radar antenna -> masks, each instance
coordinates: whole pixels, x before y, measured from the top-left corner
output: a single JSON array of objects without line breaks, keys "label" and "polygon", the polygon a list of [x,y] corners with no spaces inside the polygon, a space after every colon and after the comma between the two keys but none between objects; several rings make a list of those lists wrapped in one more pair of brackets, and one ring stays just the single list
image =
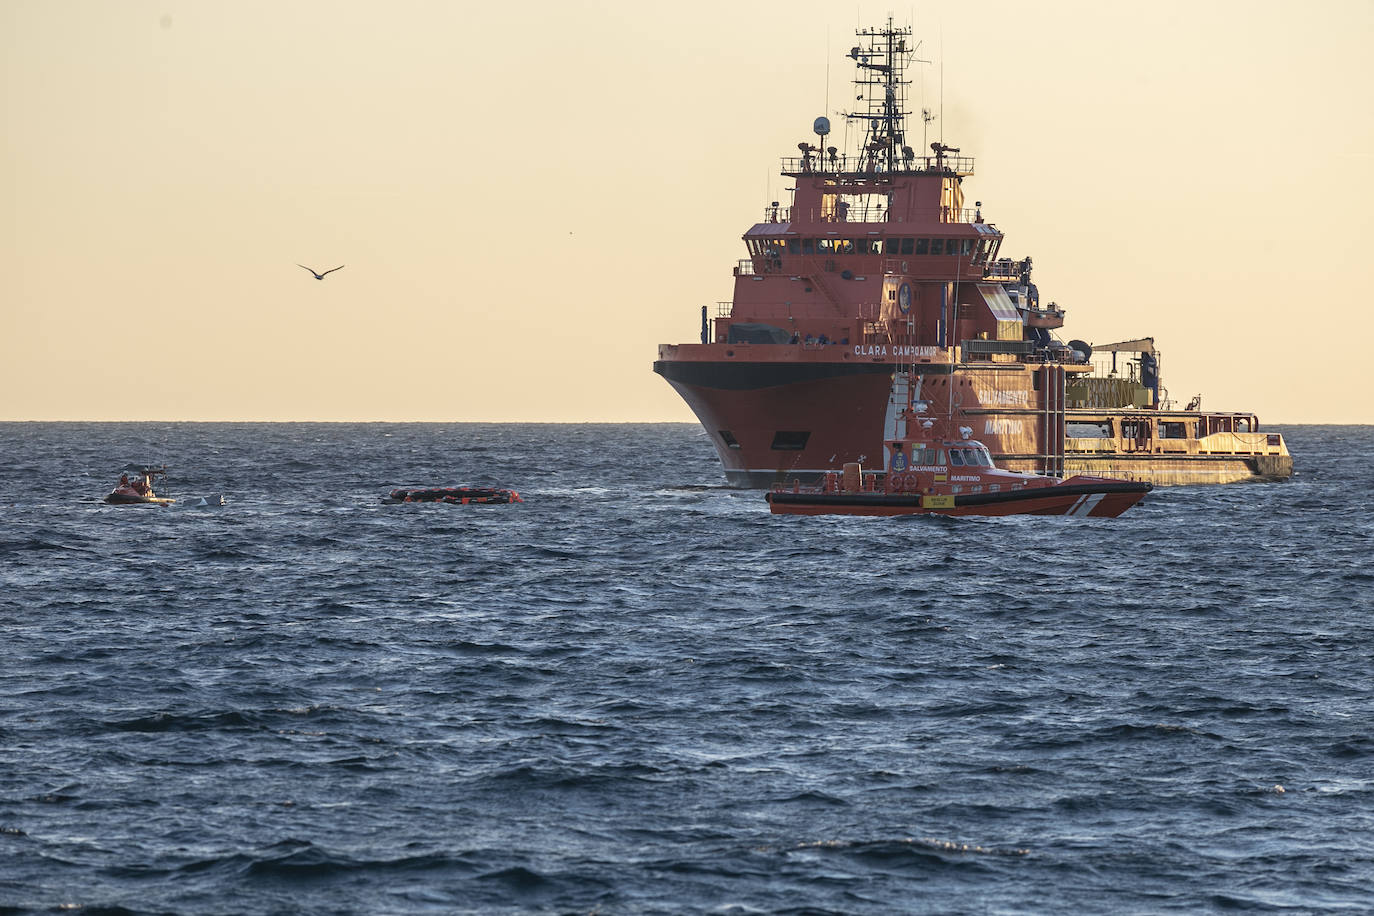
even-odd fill
[{"label": "radar antenna", "polygon": [[884,27],[855,30],[865,44],[852,47],[848,55],[855,63],[858,73],[854,81],[857,90],[856,101],[865,101],[866,110],[842,113],[847,120],[862,122],[865,134],[861,152],[864,167],[880,171],[896,171],[909,166],[914,156],[907,154],[906,119],[907,89],[911,82],[904,76],[910,62],[930,63],[915,56],[921,43],[911,44],[911,27],[897,27],[890,15]]}]

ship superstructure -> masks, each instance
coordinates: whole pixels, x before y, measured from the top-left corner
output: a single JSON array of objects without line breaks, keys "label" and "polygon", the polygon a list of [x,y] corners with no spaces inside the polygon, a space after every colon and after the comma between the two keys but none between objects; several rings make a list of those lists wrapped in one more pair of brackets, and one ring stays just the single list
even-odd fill
[{"label": "ship superstructure", "polygon": [[1032,259],[1004,257],[1002,230],[984,218],[980,201],[967,206],[963,181],[974,174],[974,159],[938,140],[911,147],[907,70],[916,55],[910,30],[888,21],[882,28],[860,30],[850,52],[860,110],[844,115],[858,140],[848,151],[830,144],[830,119],[816,118],[810,138],[782,162],[782,174],[793,182],[790,204],[774,203],[743,236],[748,255],[734,267],[734,301],[702,309],[700,344],[661,345],[654,369],[682,395],[713,439],[731,484],[763,488],[779,480],[821,475],[841,463],[880,461],[914,387],[965,418],[1002,468],[1062,476],[1067,472],[1104,474],[1165,484],[1215,482],[1291,475],[1291,460],[1280,435],[1261,432],[1253,414],[1173,411],[1159,382],[1158,355],[1150,338],[1098,347],[1097,364],[1110,352],[1112,369],[1095,371],[1093,349],[1082,341],[1057,339],[1066,312],[1054,303],[1043,304],[1031,277]]}]

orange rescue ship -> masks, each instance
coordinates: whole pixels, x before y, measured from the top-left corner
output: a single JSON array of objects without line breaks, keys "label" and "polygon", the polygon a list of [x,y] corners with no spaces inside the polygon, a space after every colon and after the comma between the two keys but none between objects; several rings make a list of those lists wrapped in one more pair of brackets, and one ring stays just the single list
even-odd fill
[{"label": "orange rescue ship", "polygon": [[[844,152],[829,143],[830,119],[815,119],[816,142],[801,142],[797,155],[783,159],[782,174],[793,181],[791,205],[775,202],[743,237],[749,255],[734,268],[734,301],[702,308],[700,343],[661,344],[654,368],[685,400],[708,432],[732,485],[764,488],[795,477],[813,483],[844,462],[884,463],[873,471],[887,473],[908,371],[916,367],[947,396],[959,425],[969,426],[1000,468],[1048,475],[1101,474],[1164,485],[1288,478],[1293,464],[1281,434],[1262,430],[1254,413],[1202,411],[1200,396],[1178,410],[1161,383],[1159,353],[1148,336],[1093,347],[1081,340],[1059,340],[1066,310],[1052,302],[1043,304],[1031,276],[1031,259],[1001,257],[1004,232],[986,219],[980,201],[968,207],[963,182],[974,173],[974,159],[937,140],[914,149],[907,130],[909,80],[903,76],[916,51],[909,31],[889,22],[885,27],[858,31],[861,44],[850,49],[861,110],[845,113],[858,147]],[[921,109],[926,126],[935,115]]]}]

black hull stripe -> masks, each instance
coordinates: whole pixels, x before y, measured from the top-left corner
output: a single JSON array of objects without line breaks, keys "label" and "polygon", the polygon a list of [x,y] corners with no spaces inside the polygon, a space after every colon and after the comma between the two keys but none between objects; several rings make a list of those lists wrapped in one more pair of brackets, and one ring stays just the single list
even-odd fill
[{"label": "black hull stripe", "polygon": [[[1119,483],[1088,485],[1063,485],[1006,492],[954,495],[955,507],[976,507],[1023,502],[1055,496],[1104,495],[1118,493],[1147,493],[1153,488],[1147,483],[1124,481]],[[874,493],[794,493],[783,491],[766,493],[766,500],[784,505],[812,505],[868,507],[880,506],[901,507],[920,507],[921,495]]]},{"label": "black hull stripe", "polygon": [[[726,390],[752,390],[836,378],[875,375],[892,375],[896,367],[890,363],[857,362],[853,363],[803,363],[711,362],[661,361],[654,362],[654,371],[671,382],[703,388]],[[932,366],[932,374],[949,368]]]}]

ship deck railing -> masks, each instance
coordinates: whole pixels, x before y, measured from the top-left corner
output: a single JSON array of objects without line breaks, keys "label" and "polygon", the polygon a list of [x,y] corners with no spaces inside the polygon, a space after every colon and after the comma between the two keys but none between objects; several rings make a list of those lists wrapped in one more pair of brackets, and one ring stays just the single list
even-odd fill
[{"label": "ship deck railing", "polygon": [[[975,223],[981,221],[981,211],[976,208],[954,208],[950,207],[930,208],[917,211],[910,220],[900,213],[894,217],[888,208],[876,204],[871,206],[821,207],[800,208],[796,207],[766,207],[762,223],[795,223],[811,225],[845,225],[852,224],[868,226],[878,224],[887,225],[917,223]],[[830,232],[837,235],[842,233]]]},{"label": "ship deck railing", "polygon": [[861,179],[894,174],[923,174],[968,176],[974,174],[975,157],[949,156],[938,157],[926,156],[897,161],[891,169],[884,163],[874,161],[870,156],[853,156],[841,153],[835,157],[816,155],[781,158],[782,174],[799,176],[806,175],[830,176],[840,178]]},{"label": "ship deck railing", "polygon": [[1207,457],[1216,456],[1280,456],[1287,453],[1281,434],[1262,432],[1236,432],[1220,431],[1182,438],[1164,438],[1151,434],[1142,438],[1115,435],[1100,437],[1065,437],[1065,453],[1077,457],[1122,454]]},{"label": "ship deck railing", "polygon": [[986,280],[990,282],[1016,282],[1020,280],[1021,274],[1020,270],[1009,270],[1005,266],[994,263],[986,266],[983,277]]}]

